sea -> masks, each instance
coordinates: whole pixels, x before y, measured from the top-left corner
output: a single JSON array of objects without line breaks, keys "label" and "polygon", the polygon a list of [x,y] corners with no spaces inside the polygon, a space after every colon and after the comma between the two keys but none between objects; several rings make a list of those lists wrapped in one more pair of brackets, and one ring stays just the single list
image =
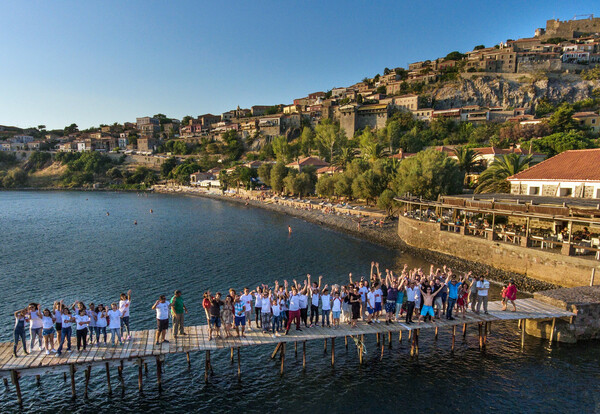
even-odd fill
[{"label": "sea", "polygon": [[[381,264],[379,268],[400,271],[402,266],[430,268],[425,260],[283,214],[227,202],[193,196],[111,192],[51,191],[0,191],[0,291],[6,295],[0,302],[0,341],[13,341],[14,311],[34,301],[46,308],[59,298],[70,304],[77,300],[107,304],[118,301],[120,293],[132,289],[131,326],[133,330],[155,328],[155,312],[150,309],[160,294],[170,295],[179,288],[187,305],[186,325],[207,323],[201,305],[203,291],[221,292],[248,287],[319,276],[329,285],[347,283],[349,274],[368,277],[372,260]],[[160,413],[170,412],[309,413],[420,413],[547,412],[570,413],[600,412],[600,344],[596,342],[548,345],[548,341],[527,336],[523,350],[516,322],[494,323],[485,352],[479,350],[476,328],[471,328],[465,340],[458,334],[455,352],[451,352],[451,334],[441,329],[437,341],[431,332],[421,332],[419,358],[410,356],[410,343],[394,338],[391,350],[386,346],[382,359],[374,338],[367,336],[365,362],[360,366],[355,342],[337,341],[335,368],[321,341],[307,342],[307,369],[302,369],[302,353],[295,354],[288,346],[284,375],[280,375],[279,359],[271,360],[272,346],[249,347],[241,351],[242,379],[237,378],[237,364],[230,364],[228,350],[212,352],[213,375],[207,385],[204,381],[204,353],[192,353],[190,370],[184,354],[166,357],[162,394],[158,392],[154,364],[145,375],[143,392],[138,392],[136,367],[125,367],[123,383],[117,381],[116,370],[112,370],[113,394],[108,396],[104,370],[92,370],[88,399],[83,398],[83,372],[77,372],[77,399],[71,400],[70,381],[64,382],[62,374],[44,375],[38,385],[33,377],[22,378],[23,408],[19,409],[13,385],[0,386],[0,412],[75,413],[131,412]],[[499,288],[492,289],[491,300],[499,299]]]}]

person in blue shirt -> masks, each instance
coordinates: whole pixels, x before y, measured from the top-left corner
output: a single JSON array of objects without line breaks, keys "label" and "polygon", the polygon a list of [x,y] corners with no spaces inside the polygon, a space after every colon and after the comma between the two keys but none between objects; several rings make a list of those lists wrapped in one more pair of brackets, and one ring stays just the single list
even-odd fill
[{"label": "person in blue shirt", "polygon": [[452,313],[454,307],[458,299],[458,290],[462,283],[462,279],[458,282],[456,275],[452,274],[451,269],[446,280],[446,284],[448,291],[448,300],[446,312],[446,319],[450,320],[454,320]]}]

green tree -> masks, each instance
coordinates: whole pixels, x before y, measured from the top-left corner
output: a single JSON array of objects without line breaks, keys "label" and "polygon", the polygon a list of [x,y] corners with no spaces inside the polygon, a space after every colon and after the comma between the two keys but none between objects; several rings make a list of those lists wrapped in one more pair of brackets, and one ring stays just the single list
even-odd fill
[{"label": "green tree", "polygon": [[302,131],[300,138],[301,149],[301,153],[306,156],[310,156],[315,144],[315,134],[313,130],[309,127],[305,126]]},{"label": "green tree", "polygon": [[548,99],[544,98],[542,98],[537,101],[535,109],[535,115],[539,118],[544,116],[555,111],[556,109],[555,105],[551,103]]},{"label": "green tree", "polygon": [[548,122],[549,127],[551,128],[553,132],[566,132],[571,130],[575,130],[579,129],[579,125],[572,117],[575,112],[572,106],[567,103],[562,103],[559,107],[551,116]]},{"label": "green tree", "polygon": [[594,146],[593,142],[589,139],[583,131],[576,131],[572,130],[567,132],[559,132],[541,138],[530,140],[532,147],[535,151],[543,153],[550,157],[565,151],[570,150],[593,148]]},{"label": "green tree", "polygon": [[123,178],[123,174],[122,173],[118,167],[112,167],[106,172],[106,176],[111,179],[113,180]]},{"label": "green tree", "polygon": [[334,185],[334,194],[339,197],[344,197],[351,198],[353,193],[352,188],[353,179],[349,176],[347,172],[346,173],[334,175],[335,182]]},{"label": "green tree", "polygon": [[255,180],[258,176],[257,170],[249,167],[242,166],[237,168],[240,182],[244,185],[246,189],[252,189],[254,184]]},{"label": "green tree", "polygon": [[410,193],[431,200],[436,200],[439,195],[456,194],[461,193],[464,178],[464,174],[453,159],[449,158],[446,154],[432,149],[420,152],[413,157],[406,159],[401,162],[396,176],[392,184],[392,189],[398,194],[403,194]]},{"label": "green tree", "polygon": [[336,180],[333,175],[323,174],[318,180],[316,184],[316,192],[319,197],[326,197],[330,198],[334,196],[335,192],[335,184]]},{"label": "green tree", "polygon": [[67,135],[78,131],[78,127],[77,124],[73,123],[72,124],[64,128],[64,135]]},{"label": "green tree", "polygon": [[343,133],[337,124],[335,124],[328,119],[327,119],[316,126],[316,140],[320,147],[322,152],[326,155],[326,160],[330,162],[334,159],[335,152],[343,140]]},{"label": "green tree", "polygon": [[190,181],[190,175],[193,173],[198,172],[201,168],[199,164],[192,158],[188,158],[182,163],[173,168],[169,174],[168,178],[174,180],[182,185],[189,185]]},{"label": "green tree", "polygon": [[288,175],[288,168],[281,162],[277,162],[273,167],[271,171],[270,182],[271,187],[275,192],[280,193],[283,191],[284,182],[284,178]]},{"label": "green tree", "polygon": [[596,67],[586,70],[582,71],[581,75],[582,79],[587,80],[599,80],[600,78],[600,66],[596,66]]},{"label": "green tree", "polygon": [[356,156],[356,149],[349,147],[342,147],[338,152],[337,157],[336,155],[334,164],[344,169],[345,169],[348,164],[352,162],[352,161]]},{"label": "green tree", "polygon": [[495,158],[488,168],[480,175],[477,188],[475,190],[476,193],[506,193],[510,192],[510,184],[507,180],[507,178],[519,172],[529,168],[532,159],[531,155],[524,157],[514,153],[500,156]]},{"label": "green tree", "polygon": [[234,161],[239,159],[243,153],[243,145],[241,141],[238,136],[237,131],[231,130],[222,134],[222,139],[224,143],[224,154],[228,156],[229,160]]},{"label": "green tree", "polygon": [[20,187],[24,186],[27,182],[28,178],[27,172],[25,172],[22,168],[16,167],[7,171],[6,175],[2,176],[2,186],[5,188],[13,188]]},{"label": "green tree", "polygon": [[457,51],[453,51],[453,52],[448,53],[444,59],[445,61],[452,60],[461,60],[466,56],[461,53]]},{"label": "green tree", "polygon": [[273,165],[269,163],[264,163],[259,166],[257,173],[259,178],[265,185],[270,186],[270,180],[271,172]]},{"label": "green tree", "polygon": [[376,89],[376,93],[385,95],[386,93],[386,87],[385,85],[381,85]]},{"label": "green tree", "polygon": [[476,46],[475,46],[473,50],[478,50],[485,49],[485,46],[483,45],[478,45]]},{"label": "green tree", "polygon": [[287,163],[291,162],[291,149],[286,137],[284,136],[275,136],[272,142],[273,151],[278,162]]},{"label": "green tree", "polygon": [[28,159],[27,166],[33,171],[43,168],[47,163],[51,161],[51,154],[47,152],[35,151],[30,155],[30,158]]},{"label": "green tree", "polygon": [[457,162],[459,167],[462,171],[468,175],[476,169],[480,164],[477,158],[480,154],[476,151],[470,148],[464,146],[460,146],[453,150],[454,153],[458,158]]},{"label": "green tree", "polygon": [[161,176],[166,179],[169,175],[173,169],[177,167],[178,163],[177,159],[174,157],[169,157],[161,166]]},{"label": "green tree", "polygon": [[368,205],[370,201],[375,201],[384,189],[384,184],[380,176],[371,169],[369,169],[355,178],[352,183],[352,193],[355,198],[364,199]]},{"label": "green tree", "polygon": [[385,189],[380,195],[377,200],[377,207],[386,211],[388,217],[394,216],[394,211],[398,208],[398,204],[395,200],[395,193],[390,189]]},{"label": "green tree", "polygon": [[184,116],[181,122],[181,125],[184,126],[188,126],[190,121],[194,119],[192,116],[187,115],[185,116]]}]

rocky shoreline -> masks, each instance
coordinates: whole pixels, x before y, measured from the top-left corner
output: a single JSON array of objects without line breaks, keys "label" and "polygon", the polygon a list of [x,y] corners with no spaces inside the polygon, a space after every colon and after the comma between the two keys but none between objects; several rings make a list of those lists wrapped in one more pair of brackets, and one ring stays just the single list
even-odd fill
[{"label": "rocky shoreline", "polygon": [[262,201],[213,194],[201,193],[178,192],[177,194],[195,195],[216,200],[252,206],[292,216],[348,234],[368,241],[377,244],[422,258],[427,261],[440,266],[444,264],[459,272],[466,272],[471,271],[475,274],[489,273],[489,280],[498,283],[503,283],[513,278],[520,291],[530,293],[538,291],[559,288],[555,285],[530,278],[524,275],[500,270],[484,264],[467,261],[442,253],[416,248],[408,245],[401,240],[396,231],[397,222],[382,228],[361,226],[359,231],[356,218],[327,214],[314,210],[302,210],[278,204],[261,202]]}]

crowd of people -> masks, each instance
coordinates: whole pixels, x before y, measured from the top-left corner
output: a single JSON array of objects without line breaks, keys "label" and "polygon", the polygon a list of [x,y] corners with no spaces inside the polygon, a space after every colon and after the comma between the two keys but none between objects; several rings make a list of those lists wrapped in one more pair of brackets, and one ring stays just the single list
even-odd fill
[{"label": "crowd of people", "polygon": [[[245,337],[246,330],[256,329],[273,336],[287,335],[293,326],[299,331],[317,326],[339,329],[342,323],[355,328],[360,319],[368,324],[419,323],[443,318],[454,320],[455,311],[465,319],[468,309],[477,314],[481,312],[488,313],[488,295],[490,283],[484,275],[475,277],[471,272],[458,276],[445,266],[435,269],[432,264],[427,274],[420,268],[409,269],[406,264],[398,274],[387,268],[383,274],[378,263],[372,262],[369,277],[356,280],[350,272],[347,284],[324,284],[322,275],[314,280],[309,273],[304,280],[280,283],[277,279],[271,286],[263,284],[251,290],[248,286],[240,291],[230,288],[226,294],[205,292],[202,303],[209,327],[209,340],[217,339],[230,336]],[[71,350],[72,325],[75,324],[78,351],[92,344],[107,343],[107,333],[111,334],[110,343],[114,346],[131,339],[129,328],[129,310],[131,302],[131,291],[120,296],[120,301],[107,307],[90,303],[87,308],[81,300],[67,306],[61,301],[55,302],[51,310],[33,302],[26,308],[15,312],[14,355],[17,356],[18,342],[22,342],[23,352],[27,354],[25,324],[30,324],[30,350],[38,340],[39,348],[49,354],[61,355],[66,341],[67,351]],[[155,344],[168,343],[169,319],[173,321],[172,336],[186,335],[184,327],[184,314],[188,312],[180,290],[176,290],[170,301],[162,294],[151,308],[156,312],[157,325]],[[510,301],[515,312],[517,290],[514,280],[510,281],[502,290],[502,306],[505,311]],[[57,336],[58,349],[55,349],[55,332]]]}]

